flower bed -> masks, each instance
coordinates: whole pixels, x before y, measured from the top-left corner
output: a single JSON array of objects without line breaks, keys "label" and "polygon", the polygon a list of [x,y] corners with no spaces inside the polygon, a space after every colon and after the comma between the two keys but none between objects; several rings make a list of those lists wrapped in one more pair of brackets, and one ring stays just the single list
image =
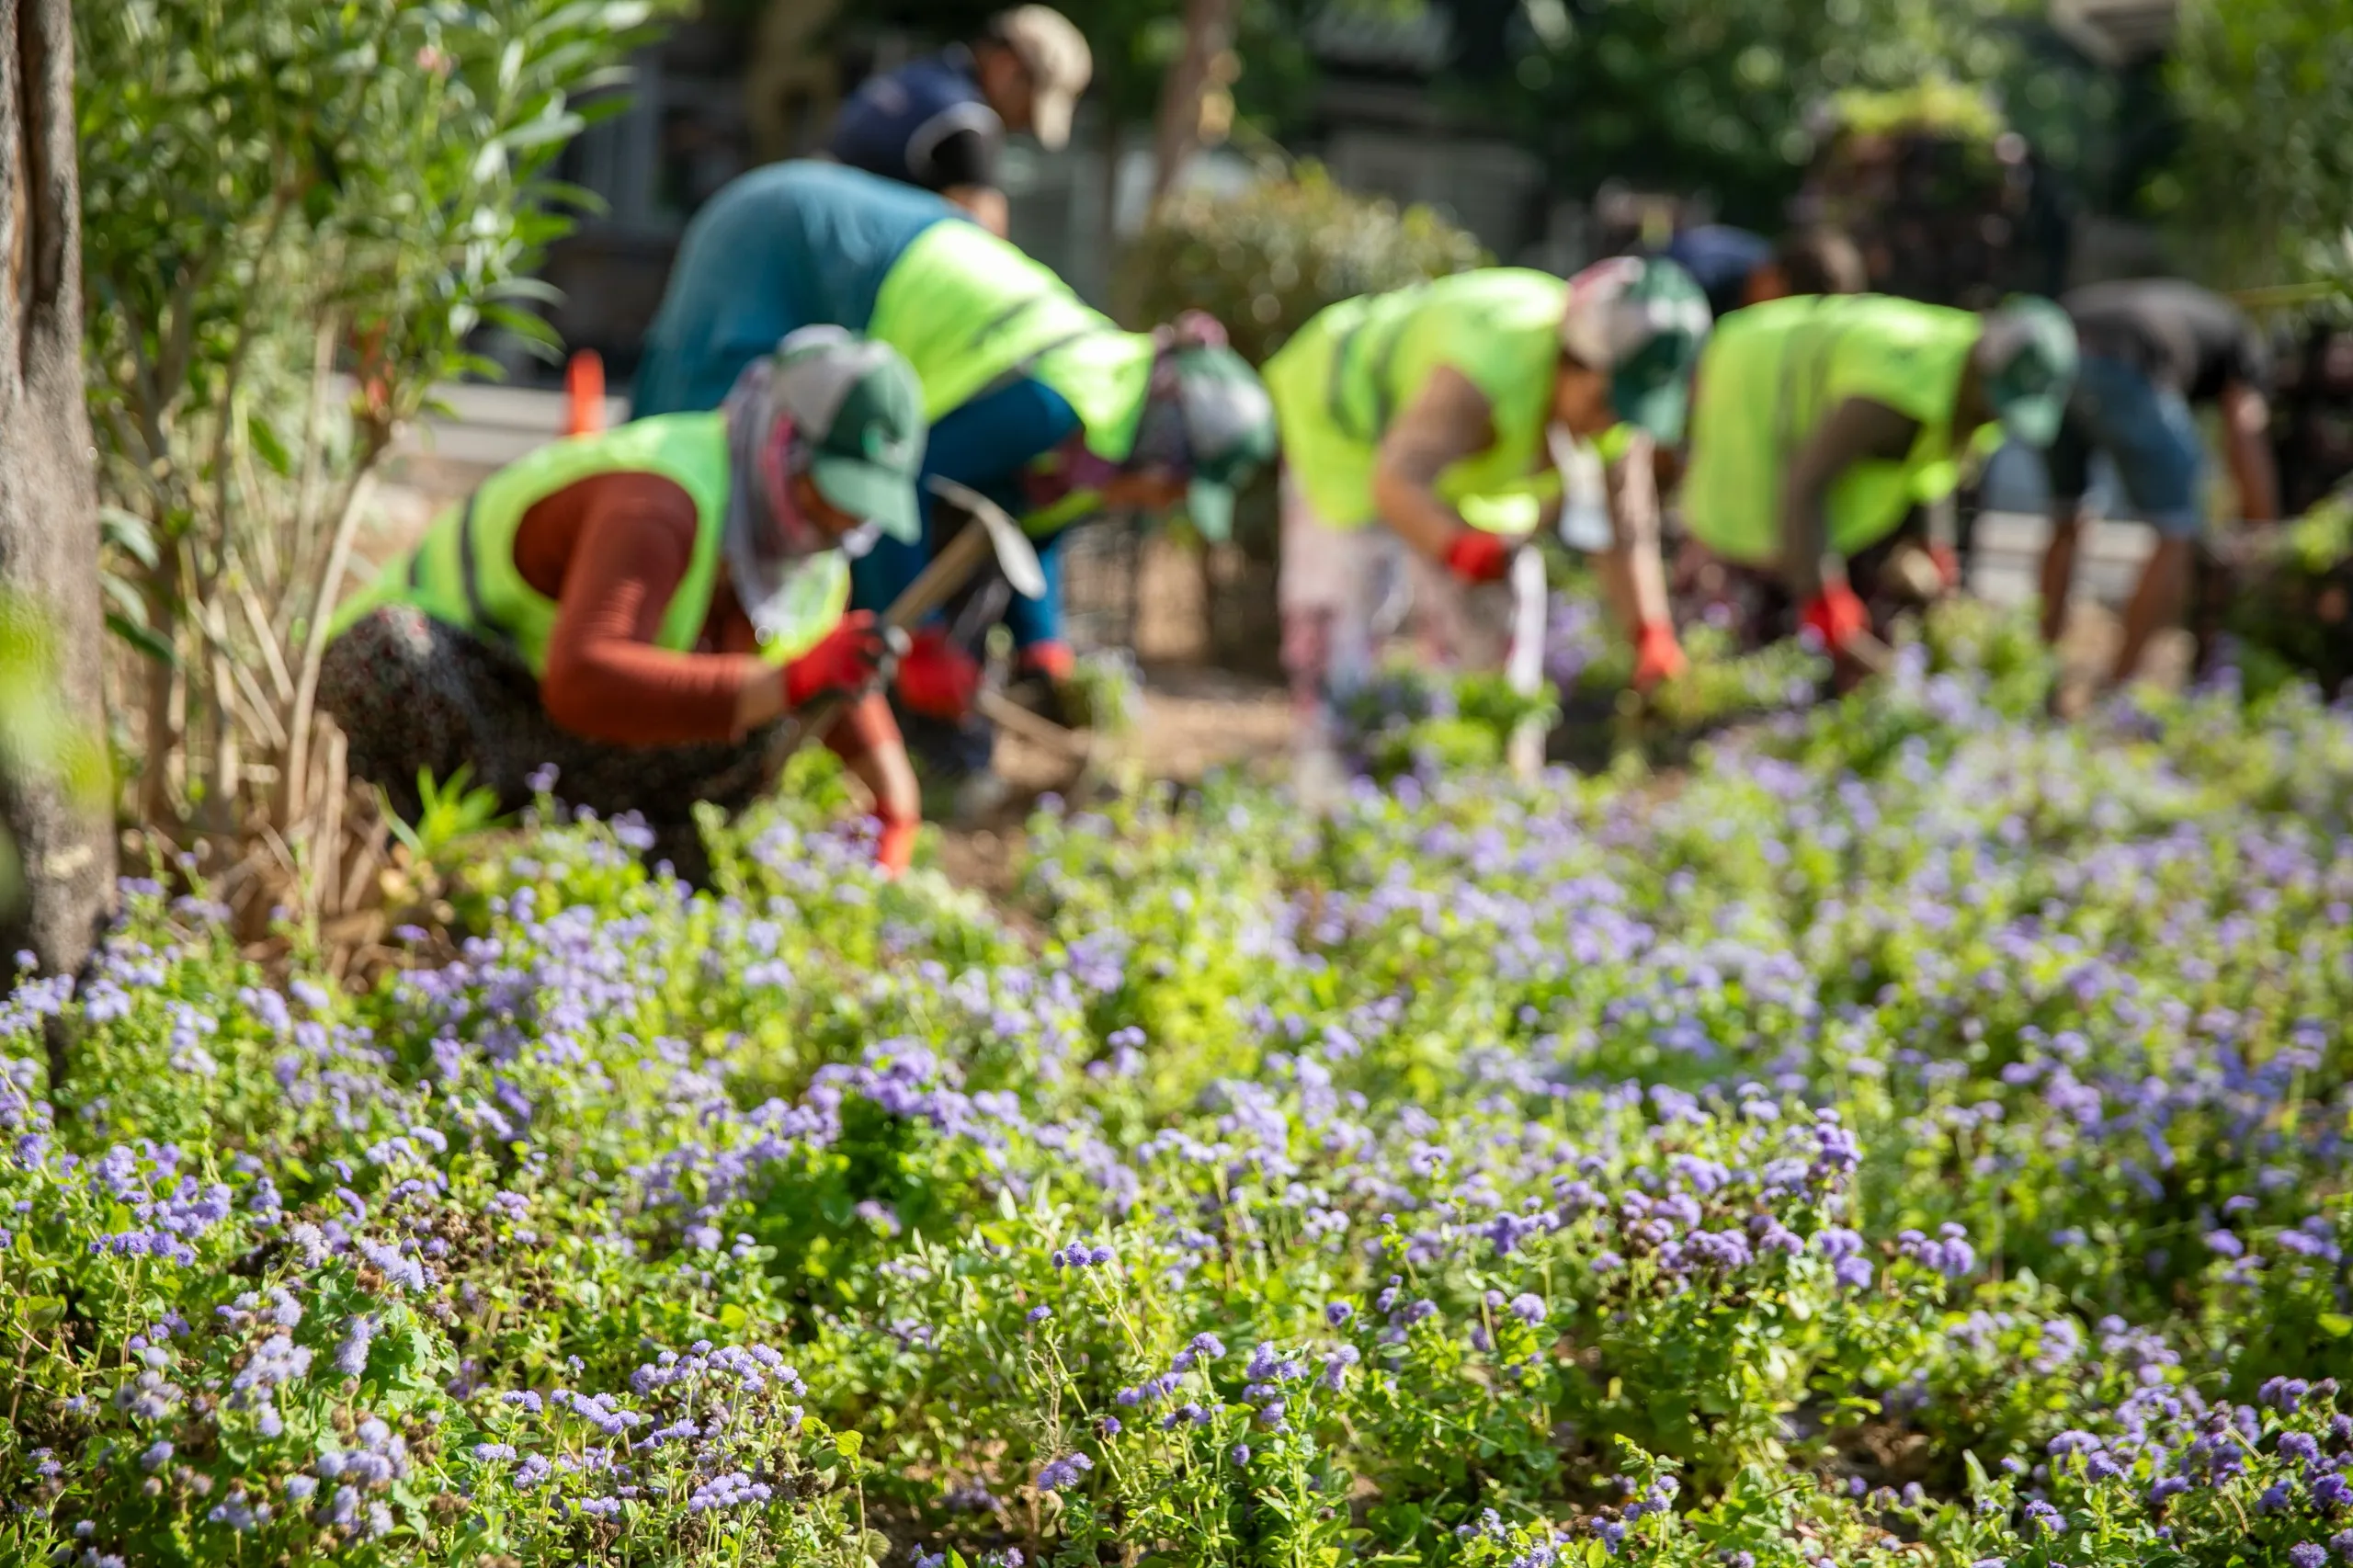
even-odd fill
[{"label": "flower bed", "polygon": [[[1318,824],[1251,784],[1040,816],[1018,898],[1036,945],[937,876],[875,881],[852,838],[770,815],[723,841],[714,897],[641,870],[626,823],[546,827],[476,875],[476,936],[454,961],[356,996],[243,967],[204,905],[145,892],[81,994],[37,980],[0,1009],[0,1352],[11,1368],[0,1449],[0,1560],[28,1562],[1589,1564],[2316,1563],[2353,1554],[2352,1426],[2333,1381],[2353,1358],[2346,1270],[2353,722],[2292,693],[2259,711],[2203,696],[2055,730],[1916,658],[1890,687],[1702,748],[1690,771],[1664,782],[1405,776]],[[41,1097],[49,1015],[76,1034],[68,1082]]]}]

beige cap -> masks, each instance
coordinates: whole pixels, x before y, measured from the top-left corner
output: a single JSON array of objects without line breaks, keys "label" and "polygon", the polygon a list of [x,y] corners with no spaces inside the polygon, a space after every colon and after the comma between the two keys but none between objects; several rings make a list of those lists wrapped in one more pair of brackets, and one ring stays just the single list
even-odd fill
[{"label": "beige cap", "polygon": [[1025,5],[999,14],[990,28],[1021,61],[1032,83],[1031,131],[1043,147],[1055,151],[1068,144],[1076,100],[1091,81],[1092,57],[1086,41],[1075,26],[1055,10],[1041,5]]}]

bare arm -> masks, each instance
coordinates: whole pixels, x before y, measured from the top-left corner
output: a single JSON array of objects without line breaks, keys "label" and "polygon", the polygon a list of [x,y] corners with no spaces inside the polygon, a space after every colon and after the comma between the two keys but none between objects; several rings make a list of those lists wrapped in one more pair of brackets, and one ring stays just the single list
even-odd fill
[{"label": "bare arm", "polygon": [[1790,464],[1780,498],[1783,582],[1800,605],[1820,597],[1825,579],[1843,571],[1829,564],[1827,500],[1831,488],[1850,467],[1865,460],[1901,460],[1919,436],[1919,422],[1887,405],[1870,399],[1849,398],[1831,412]]},{"label": "bare arm", "polygon": [[949,201],[970,212],[981,226],[1001,238],[1007,236],[1009,225],[1009,205],[1005,192],[992,186],[961,185],[946,188],[940,193]]},{"label": "bare arm", "polygon": [[2274,522],[2279,518],[2279,503],[2276,463],[2268,437],[2268,406],[2261,392],[2246,383],[2234,381],[2225,384],[2219,400],[2223,426],[2224,455],[2239,501],[2242,519],[2253,522]]},{"label": "bare arm", "polygon": [[1660,549],[1660,514],[1654,439],[1647,435],[1636,434],[1607,472],[1608,501],[1614,539],[1614,552],[1624,558],[1631,591],[1633,625],[1669,624],[1671,615]]},{"label": "bare arm", "polygon": [[1412,548],[1431,560],[1443,561],[1456,539],[1469,525],[1434,492],[1438,476],[1449,465],[1486,449],[1495,440],[1491,407],[1483,392],[1460,372],[1443,367],[1434,373],[1415,402],[1394,421],[1377,452],[1371,491],[1378,513]]}]

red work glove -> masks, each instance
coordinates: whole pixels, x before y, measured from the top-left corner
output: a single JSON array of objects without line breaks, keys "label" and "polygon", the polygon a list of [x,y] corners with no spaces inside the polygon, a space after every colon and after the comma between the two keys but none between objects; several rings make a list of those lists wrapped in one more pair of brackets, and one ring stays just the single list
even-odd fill
[{"label": "red work glove", "polygon": [[880,820],[881,824],[876,845],[875,862],[879,869],[894,877],[910,868],[920,822],[918,818],[884,815]]},{"label": "red work glove", "polygon": [[1836,653],[1844,650],[1870,630],[1870,619],[1865,606],[1846,583],[1825,584],[1821,593],[1804,608],[1802,624],[1814,632],[1828,651]]},{"label": "red work glove", "polygon": [[1449,571],[1467,583],[1477,585],[1501,581],[1507,574],[1512,554],[1512,544],[1501,536],[1468,527],[1456,537],[1446,552],[1445,562]]},{"label": "red work glove", "polygon": [[827,694],[854,695],[884,675],[888,660],[888,644],[870,610],[850,612],[808,653],[785,666],[783,676],[787,706],[795,710]]},{"label": "red work glove", "polygon": [[1023,674],[1035,674],[1057,684],[1071,678],[1075,669],[1075,654],[1067,643],[1058,641],[1048,641],[1019,650],[1018,665]]},{"label": "red work glove", "polygon": [[1688,667],[1688,658],[1682,651],[1672,624],[1662,620],[1644,621],[1638,629],[1636,642],[1637,658],[1631,680],[1636,690],[1644,692],[1684,673]]},{"label": "red work glove", "polygon": [[1941,543],[1931,543],[1928,548],[1928,552],[1938,572],[1944,588],[1949,592],[1961,586],[1962,572],[1960,557],[1952,546]]},{"label": "red work glove", "polygon": [[906,654],[898,663],[896,680],[898,693],[908,709],[926,717],[952,722],[969,713],[982,684],[982,670],[972,655],[949,642],[944,631],[934,629],[918,633]]}]

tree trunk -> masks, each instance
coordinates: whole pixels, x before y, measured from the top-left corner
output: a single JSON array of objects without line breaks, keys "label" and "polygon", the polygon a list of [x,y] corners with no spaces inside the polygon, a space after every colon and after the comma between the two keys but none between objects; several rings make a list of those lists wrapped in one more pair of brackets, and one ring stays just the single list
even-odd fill
[{"label": "tree trunk", "polygon": [[[0,591],[47,616],[56,649],[56,696],[67,722],[94,736],[103,733],[102,643],[95,479],[81,364],[82,303],[70,0],[0,0],[0,143],[10,159],[0,185],[0,253],[6,257],[8,289],[0,302]],[[25,886],[14,910],[0,911],[0,971],[25,948],[51,972],[78,971],[111,903],[115,862],[106,804],[81,798],[59,777],[37,774],[0,778],[0,816],[19,855]]]},{"label": "tree trunk", "polygon": [[1212,85],[1213,64],[1228,46],[1235,0],[1184,0],[1184,51],[1165,77],[1156,119],[1151,206],[1156,210],[1169,193],[1185,163],[1200,142],[1202,100]]}]

